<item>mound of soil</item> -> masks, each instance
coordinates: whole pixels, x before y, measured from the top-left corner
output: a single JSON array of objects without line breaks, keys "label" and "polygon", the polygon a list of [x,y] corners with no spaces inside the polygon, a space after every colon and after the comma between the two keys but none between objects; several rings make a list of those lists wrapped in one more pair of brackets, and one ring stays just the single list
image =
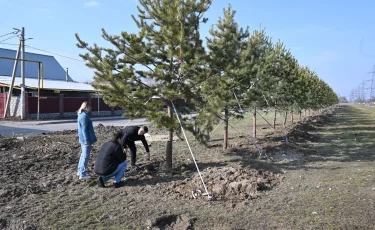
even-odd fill
[{"label": "mound of soil", "polygon": [[[232,199],[239,200],[255,198],[259,196],[259,191],[269,189],[281,182],[282,178],[280,175],[267,171],[258,170],[247,168],[242,168],[238,165],[233,166],[217,167],[209,167],[201,172],[203,180],[207,187],[209,193],[217,200],[228,200]],[[207,199],[207,196],[200,196],[199,189],[204,195],[205,191],[201,179],[197,172],[193,177],[180,181],[175,181],[169,186],[169,190],[172,190],[180,198],[194,199],[193,193],[198,195],[197,199]]]},{"label": "mound of soil", "polygon": [[124,127],[109,126],[105,126],[101,124],[97,124],[99,125],[95,127],[95,133],[98,135],[110,135],[111,133],[115,133],[117,131],[122,129]]}]

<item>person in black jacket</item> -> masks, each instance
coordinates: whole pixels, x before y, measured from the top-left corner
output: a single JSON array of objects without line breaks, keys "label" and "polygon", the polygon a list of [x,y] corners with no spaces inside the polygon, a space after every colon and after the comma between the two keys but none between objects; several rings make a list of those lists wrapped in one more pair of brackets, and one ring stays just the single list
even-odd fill
[{"label": "person in black jacket", "polygon": [[122,131],[120,130],[114,134],[111,141],[104,143],[99,150],[95,166],[95,173],[99,175],[97,179],[97,183],[99,187],[105,187],[105,182],[113,176],[115,181],[114,185],[117,189],[120,185],[121,179],[125,172],[127,167],[126,154],[124,151],[122,146],[119,141],[120,141],[123,135]]},{"label": "person in black jacket", "polygon": [[136,166],[136,150],[135,141],[141,140],[143,144],[147,154],[147,160],[150,160],[150,154],[147,141],[146,140],[144,134],[148,132],[148,128],[145,126],[140,127],[138,126],[129,126],[123,129],[123,135],[122,140],[121,142],[124,148],[124,151],[127,152],[127,148],[129,147],[131,154],[131,166],[137,167]]}]

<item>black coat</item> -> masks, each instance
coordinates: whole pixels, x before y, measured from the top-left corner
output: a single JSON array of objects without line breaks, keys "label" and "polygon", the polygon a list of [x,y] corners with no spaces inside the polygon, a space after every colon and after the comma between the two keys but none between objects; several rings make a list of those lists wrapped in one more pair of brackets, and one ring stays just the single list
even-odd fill
[{"label": "black coat", "polygon": [[114,141],[111,141],[104,143],[99,150],[95,166],[95,173],[99,175],[109,175],[111,174],[117,169],[118,165],[126,160],[126,155],[123,150],[123,148],[119,142],[118,141],[112,142]]},{"label": "black coat", "polygon": [[141,140],[143,144],[146,151],[147,152],[149,152],[149,147],[144,135],[140,135],[139,136],[138,131],[140,128],[139,126],[129,126],[125,128],[124,128],[122,132],[123,132],[123,136],[121,141],[122,145],[126,148],[127,146],[126,142],[130,141],[132,142]]}]

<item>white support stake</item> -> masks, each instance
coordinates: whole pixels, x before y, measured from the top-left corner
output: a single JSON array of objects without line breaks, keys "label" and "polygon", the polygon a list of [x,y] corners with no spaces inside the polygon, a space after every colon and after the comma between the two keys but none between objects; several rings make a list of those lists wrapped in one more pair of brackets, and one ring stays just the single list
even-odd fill
[{"label": "white support stake", "polygon": [[[178,120],[182,131],[189,149],[193,159],[195,165],[201,180],[203,186],[206,192],[207,193],[202,194],[203,195],[207,195],[208,199],[211,200],[215,197],[214,196],[209,194],[207,188],[205,184],[202,176],[198,166],[196,162],[196,160],[192,151],[190,145],[188,141],[183,127],[181,122],[177,111],[173,102],[171,101],[173,107]],[[192,194],[195,199],[194,193],[192,193]],[[195,190],[197,191],[199,190]],[[200,190],[199,191],[201,193]]]}]

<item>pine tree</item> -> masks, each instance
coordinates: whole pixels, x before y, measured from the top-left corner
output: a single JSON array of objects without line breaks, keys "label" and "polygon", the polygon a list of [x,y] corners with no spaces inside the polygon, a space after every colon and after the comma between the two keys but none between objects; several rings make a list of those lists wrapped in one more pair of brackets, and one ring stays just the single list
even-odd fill
[{"label": "pine tree", "polygon": [[[76,34],[78,42],[77,46],[88,51],[80,56],[87,62],[87,66],[95,70],[94,82],[93,86],[100,91],[106,102],[113,106],[119,106],[126,110],[125,115],[135,118],[137,111],[143,111],[137,116],[144,116],[158,127],[163,127],[169,129],[169,137],[166,147],[166,165],[168,169],[172,169],[172,144],[174,131],[178,134],[181,130],[178,122],[173,115],[173,104],[182,99],[186,99],[184,106],[179,106],[179,113],[186,113],[185,106],[194,111],[195,100],[200,96],[196,94],[199,83],[205,77],[205,70],[201,63],[204,56],[204,49],[200,38],[199,27],[200,23],[208,20],[202,16],[211,4],[211,0],[140,0],[138,8],[139,13],[137,17],[133,15],[132,16],[139,29],[137,34],[124,32],[116,36],[109,35],[102,28],[102,37],[111,44],[110,48],[99,47],[95,44],[91,47]],[[184,127],[192,131],[193,125],[182,119]],[[167,113],[160,109],[163,105],[167,105]]]},{"label": "pine tree", "polygon": [[282,109],[283,101],[285,96],[283,90],[283,89],[287,83],[285,80],[285,71],[284,73],[285,66],[285,59],[283,59],[283,55],[285,52],[285,48],[284,44],[279,40],[276,44],[272,44],[270,49],[266,58],[264,70],[269,76],[270,81],[269,85],[272,86],[269,90],[267,99],[269,103],[268,104],[273,107],[274,111],[273,127],[276,128],[276,116],[278,111]]},{"label": "pine tree", "polygon": [[[205,109],[201,112],[207,114],[211,119],[215,116],[216,121],[220,120],[224,122],[224,140],[223,147],[225,150],[228,146],[228,133],[229,117],[238,116],[239,108],[232,90],[237,87],[241,61],[241,53],[246,44],[244,41],[249,36],[248,29],[240,28],[234,19],[235,13],[230,4],[227,8],[223,10],[224,17],[219,19],[215,29],[213,26],[210,31],[211,38],[207,38],[208,58],[207,59],[208,67],[211,71],[211,77],[203,83],[202,91],[204,95]],[[225,115],[221,115],[223,111]]]},{"label": "pine tree", "polygon": [[262,108],[267,106],[267,99],[265,98],[268,93],[271,86],[270,81],[270,73],[267,72],[267,59],[270,54],[272,42],[263,29],[259,31],[255,30],[249,38],[246,44],[246,49],[242,52],[241,75],[239,82],[239,89],[242,93],[242,97],[244,105],[251,108],[253,115],[253,137],[256,137],[256,112],[257,108]]},{"label": "pine tree", "polygon": [[[298,74],[299,66],[297,61],[295,57],[291,55],[293,54],[288,50],[289,51],[285,52],[283,56],[285,60],[286,64],[286,76],[287,76],[285,80],[286,82],[284,90],[286,97],[284,101],[285,101],[285,109],[286,113],[290,112],[292,120],[293,122],[293,114],[298,106],[298,93],[299,83]],[[286,124],[287,114],[286,116],[285,114],[285,119],[284,124]]]},{"label": "pine tree", "polygon": [[300,116],[302,113],[302,111],[307,109],[308,107],[308,95],[310,91],[309,87],[310,79],[310,69],[309,71],[308,67],[299,67],[298,72],[298,85],[299,85],[296,90],[296,98],[297,102],[296,102]]},{"label": "pine tree", "polygon": [[286,122],[288,111],[292,111],[293,104],[295,99],[294,98],[293,91],[296,86],[295,82],[297,79],[298,68],[298,64],[296,60],[279,40],[275,45],[272,52],[272,57],[269,61],[271,64],[269,69],[273,74],[274,83],[274,87],[271,96],[275,109],[279,110],[284,111],[284,126]]}]

